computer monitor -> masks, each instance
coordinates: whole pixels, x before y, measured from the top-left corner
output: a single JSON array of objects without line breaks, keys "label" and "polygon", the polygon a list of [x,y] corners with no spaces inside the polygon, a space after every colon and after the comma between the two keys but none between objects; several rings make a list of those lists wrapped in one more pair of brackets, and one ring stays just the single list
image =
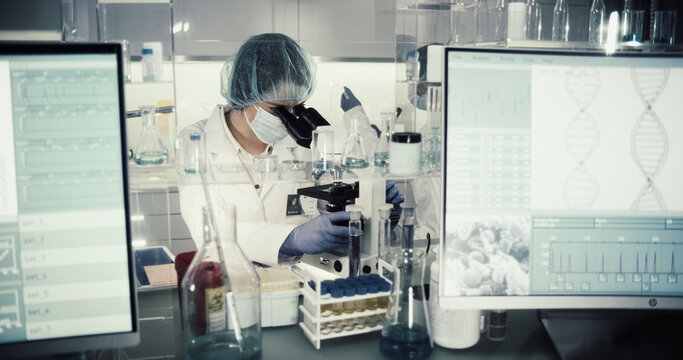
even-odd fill
[{"label": "computer monitor", "polygon": [[630,308],[683,309],[683,79],[683,54],[651,53],[604,53],[465,48],[446,48],[444,56],[444,100],[442,237],[440,259],[440,305],[449,308],[497,309],[546,308]]},{"label": "computer monitor", "polygon": [[66,353],[81,353],[87,350],[131,346],[138,342],[137,308],[130,237],[121,58],[120,47],[112,44],[36,44],[0,43],[0,353],[2,358],[37,357]]}]

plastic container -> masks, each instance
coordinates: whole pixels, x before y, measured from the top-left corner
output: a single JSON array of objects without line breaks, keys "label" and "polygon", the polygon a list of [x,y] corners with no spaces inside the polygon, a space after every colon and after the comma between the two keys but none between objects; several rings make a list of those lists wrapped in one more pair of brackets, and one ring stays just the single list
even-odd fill
[{"label": "plastic container", "polygon": [[143,80],[145,82],[157,82],[162,80],[162,56],[163,48],[161,42],[144,42],[142,48],[142,61],[141,59]]},{"label": "plastic container", "polygon": [[391,175],[405,176],[416,175],[421,172],[422,156],[422,137],[420,133],[410,132],[396,132],[391,136],[390,157],[389,171]]},{"label": "plastic container", "polygon": [[299,288],[298,278],[294,275],[288,267],[282,267],[280,268],[261,268],[255,269],[261,281],[261,327],[268,327],[285,326],[296,324],[298,320]]}]

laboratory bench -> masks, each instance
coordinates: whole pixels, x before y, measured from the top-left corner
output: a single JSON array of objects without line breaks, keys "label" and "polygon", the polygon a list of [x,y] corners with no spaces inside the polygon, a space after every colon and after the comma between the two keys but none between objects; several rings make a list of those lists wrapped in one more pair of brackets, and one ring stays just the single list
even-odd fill
[{"label": "laboratory bench", "polygon": [[[137,347],[124,349],[128,359],[184,359],[184,335],[181,328],[177,287],[171,287],[164,289],[138,292],[141,339]],[[455,350],[435,346],[429,359],[508,359],[512,358],[529,359],[559,359],[547,334],[539,322],[535,310],[508,311],[507,338],[501,342],[490,341],[483,333],[478,343],[469,349]],[[320,350],[316,350],[298,325],[262,328],[263,359],[322,359],[326,360],[341,359],[383,359],[379,348],[380,331],[323,341]]]}]

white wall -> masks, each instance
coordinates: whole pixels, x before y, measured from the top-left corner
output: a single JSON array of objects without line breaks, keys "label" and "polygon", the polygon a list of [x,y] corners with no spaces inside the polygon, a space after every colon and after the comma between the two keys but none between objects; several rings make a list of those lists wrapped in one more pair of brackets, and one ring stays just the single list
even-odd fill
[{"label": "white wall", "polygon": [[[317,63],[317,83],[313,96],[306,102],[306,106],[316,108],[338,131],[334,141],[342,147],[346,136],[343,126],[340,102],[343,86],[350,88],[363,105],[372,123],[379,124],[380,120],[379,115],[383,109],[393,109],[395,100],[395,63],[341,62],[325,62]],[[194,122],[208,117],[215,105],[227,103],[220,93],[220,71],[224,62],[180,62],[175,65],[178,130]]]}]

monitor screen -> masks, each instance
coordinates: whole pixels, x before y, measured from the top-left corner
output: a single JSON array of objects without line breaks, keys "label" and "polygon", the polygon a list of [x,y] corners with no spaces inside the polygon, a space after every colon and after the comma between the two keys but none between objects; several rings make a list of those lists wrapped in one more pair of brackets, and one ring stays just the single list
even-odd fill
[{"label": "monitor screen", "polygon": [[128,207],[122,88],[119,46],[106,44],[22,44],[0,43],[0,353],[8,357],[82,351],[89,349],[134,345],[138,340],[134,279],[132,269]]},{"label": "monitor screen", "polygon": [[491,309],[537,308],[683,308],[683,131],[683,55],[621,53],[610,56],[598,53],[521,51],[468,48],[447,48],[445,52],[444,93],[443,229],[440,265],[440,300],[444,307]]}]

